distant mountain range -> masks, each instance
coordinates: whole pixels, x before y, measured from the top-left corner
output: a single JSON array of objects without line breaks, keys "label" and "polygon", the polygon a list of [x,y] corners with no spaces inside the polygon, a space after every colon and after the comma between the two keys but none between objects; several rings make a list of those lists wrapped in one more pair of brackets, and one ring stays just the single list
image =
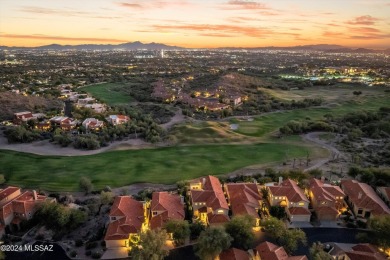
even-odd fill
[{"label": "distant mountain range", "polygon": [[45,50],[113,50],[117,49],[134,50],[146,49],[147,50],[179,50],[184,48],[176,46],[171,46],[163,44],[157,43],[151,42],[153,43],[143,43],[139,41],[134,42],[130,42],[116,45],[110,44],[93,44],[71,45],[66,45],[54,44],[42,46],[34,47],[16,47],[0,46],[0,50],[2,49],[15,50],[20,49],[20,50],[24,49]]},{"label": "distant mountain range", "polygon": [[[38,50],[113,50],[117,49],[134,50],[138,50],[142,49],[149,50],[183,50],[187,48],[172,46],[159,43],[143,43],[139,41],[135,41],[116,45],[110,44],[93,44],[71,45],[66,45],[54,44],[36,47],[16,47],[0,46],[0,50],[21,50],[25,49]],[[236,47],[229,47],[215,48],[221,50],[289,50],[298,50],[317,51],[321,51],[333,53],[383,53],[390,54],[390,48],[385,50],[376,50],[372,49],[360,48],[354,49],[339,45],[321,44],[315,45],[305,45],[286,47],[277,47],[273,46],[265,47],[254,47],[250,48]]]}]

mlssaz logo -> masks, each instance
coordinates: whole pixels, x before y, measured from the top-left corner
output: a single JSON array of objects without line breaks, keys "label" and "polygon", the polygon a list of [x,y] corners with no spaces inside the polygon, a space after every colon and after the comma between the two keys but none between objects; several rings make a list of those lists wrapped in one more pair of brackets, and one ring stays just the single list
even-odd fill
[{"label": "mlssaz logo", "polygon": [[53,250],[53,245],[24,245],[24,251],[39,252],[44,252],[48,251],[52,252]]}]

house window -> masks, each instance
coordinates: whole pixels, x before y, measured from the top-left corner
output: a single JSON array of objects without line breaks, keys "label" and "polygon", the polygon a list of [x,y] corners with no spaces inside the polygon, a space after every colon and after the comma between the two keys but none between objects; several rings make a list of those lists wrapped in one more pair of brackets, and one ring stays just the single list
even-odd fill
[{"label": "house window", "polygon": [[363,213],[363,209],[358,209],[358,215],[361,215]]},{"label": "house window", "polygon": [[151,213],[154,215],[152,216],[156,216],[157,214],[157,212],[155,211]]},{"label": "house window", "polygon": [[304,204],[305,203],[301,202],[300,201],[299,206],[304,206]]},{"label": "house window", "polygon": [[111,217],[111,220],[116,220],[116,217]]}]

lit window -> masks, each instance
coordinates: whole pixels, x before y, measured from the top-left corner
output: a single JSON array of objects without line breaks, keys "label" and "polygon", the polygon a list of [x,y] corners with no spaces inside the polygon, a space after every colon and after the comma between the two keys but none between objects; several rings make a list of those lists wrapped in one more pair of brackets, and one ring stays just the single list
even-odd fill
[{"label": "lit window", "polygon": [[300,201],[299,206],[304,206],[304,204],[305,203],[301,202]]}]

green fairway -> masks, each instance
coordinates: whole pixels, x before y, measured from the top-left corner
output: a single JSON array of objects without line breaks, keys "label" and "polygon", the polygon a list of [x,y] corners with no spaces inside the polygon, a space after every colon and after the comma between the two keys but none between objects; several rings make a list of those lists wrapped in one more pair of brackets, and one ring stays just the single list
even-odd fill
[{"label": "green fairway", "polygon": [[152,149],[117,151],[103,153],[95,155],[74,157],[43,156],[0,150],[0,164],[8,184],[32,188],[39,188],[51,191],[78,191],[78,183],[81,176],[86,176],[91,179],[96,188],[102,188],[108,185],[112,187],[118,187],[140,182],[163,183],[167,184],[182,180],[190,179],[209,174],[224,174],[246,166],[258,164],[282,161],[288,158],[307,156],[308,147],[289,144],[276,144],[267,143],[263,144],[241,145],[214,145],[169,147]]},{"label": "green fairway", "polygon": [[103,83],[101,84],[95,84],[80,88],[80,90],[84,91],[88,93],[94,97],[106,103],[111,106],[128,104],[130,102],[135,100],[124,90],[131,87],[130,83],[123,84],[119,83]]},{"label": "green fairway", "polygon": [[373,111],[385,106],[389,106],[390,94],[382,92],[381,96],[369,97],[365,99],[354,99],[338,104],[330,104],[325,107],[313,107],[305,109],[300,109],[270,113],[263,116],[255,117],[253,121],[238,121],[239,127],[237,132],[249,136],[263,137],[277,130],[291,120],[298,120],[307,118],[314,119],[320,119],[326,114],[330,114],[334,116],[342,115],[351,112],[361,110]]}]

